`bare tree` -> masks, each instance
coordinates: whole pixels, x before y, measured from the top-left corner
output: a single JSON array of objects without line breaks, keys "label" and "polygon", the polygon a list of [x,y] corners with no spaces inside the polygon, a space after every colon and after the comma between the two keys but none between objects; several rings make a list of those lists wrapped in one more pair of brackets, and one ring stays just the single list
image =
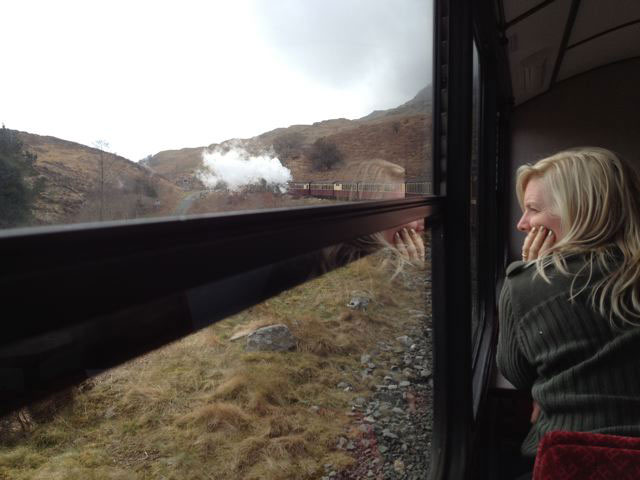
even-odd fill
[{"label": "bare tree", "polygon": [[99,150],[99,187],[100,194],[99,199],[99,220],[103,222],[104,216],[104,201],[105,197],[104,193],[105,181],[105,159],[106,153],[109,153],[110,145],[106,140],[100,139],[93,142],[93,147]]}]

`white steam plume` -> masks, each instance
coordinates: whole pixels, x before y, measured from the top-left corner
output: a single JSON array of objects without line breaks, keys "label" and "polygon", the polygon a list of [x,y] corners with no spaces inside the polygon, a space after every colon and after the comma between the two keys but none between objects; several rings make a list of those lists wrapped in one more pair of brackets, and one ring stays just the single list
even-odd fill
[{"label": "white steam plume", "polygon": [[236,191],[245,186],[265,183],[270,186],[277,186],[281,192],[285,191],[287,182],[292,180],[291,170],[282,165],[278,157],[266,155],[252,156],[243,148],[235,147],[225,153],[219,150],[203,151],[203,168],[198,174],[198,178],[209,188],[214,188],[223,182],[229,190]]}]

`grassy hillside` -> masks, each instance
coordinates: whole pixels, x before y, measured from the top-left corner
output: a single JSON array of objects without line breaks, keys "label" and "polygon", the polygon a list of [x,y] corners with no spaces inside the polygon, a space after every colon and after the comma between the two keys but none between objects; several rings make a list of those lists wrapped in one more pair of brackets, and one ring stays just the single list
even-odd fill
[{"label": "grassy hillside", "polygon": [[102,220],[111,220],[170,214],[184,193],[177,186],[151,171],[122,157],[79,144],[52,137],[36,135],[19,131],[19,137],[24,143],[26,149],[38,155],[35,167],[40,177],[44,178],[44,189],[35,204],[33,214],[39,224],[55,224]]},{"label": "grassy hillside", "polygon": [[[339,471],[355,462],[351,452],[338,446],[340,436],[355,440],[364,434],[352,425],[353,418],[350,407],[355,397],[369,397],[385,373],[374,370],[371,375],[362,375],[361,354],[374,351],[378,342],[401,335],[421,320],[415,313],[424,309],[423,271],[408,267],[392,280],[392,268],[383,251],[284,293],[187,338],[103,374],[75,389],[75,400],[41,423],[28,419],[28,412],[23,412],[27,428],[15,422],[0,434],[0,479],[219,479],[320,479],[326,463]],[[264,325],[285,323],[298,339],[296,351],[286,353],[244,352],[242,334]],[[365,311],[351,310],[345,306],[353,295],[364,295],[372,300]],[[350,387],[339,386],[345,381]]]}]

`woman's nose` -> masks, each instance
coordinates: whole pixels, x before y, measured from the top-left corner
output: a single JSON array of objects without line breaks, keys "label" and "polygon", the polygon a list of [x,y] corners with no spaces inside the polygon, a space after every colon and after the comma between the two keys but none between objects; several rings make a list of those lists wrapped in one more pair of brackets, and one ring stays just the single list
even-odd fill
[{"label": "woman's nose", "polygon": [[525,213],[520,219],[517,225],[517,229],[522,232],[528,232],[530,229],[530,225]]}]

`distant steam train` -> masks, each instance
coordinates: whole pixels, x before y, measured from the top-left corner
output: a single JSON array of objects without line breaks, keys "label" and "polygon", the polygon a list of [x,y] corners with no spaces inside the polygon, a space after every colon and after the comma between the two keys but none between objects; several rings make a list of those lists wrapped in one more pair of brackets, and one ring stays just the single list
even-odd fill
[{"label": "distant steam train", "polygon": [[294,196],[308,196],[326,198],[331,198],[339,200],[392,199],[410,196],[433,195],[432,182],[424,181],[410,181],[402,183],[380,183],[358,182],[330,182],[311,182],[307,183],[299,182],[288,182],[288,193]]}]

